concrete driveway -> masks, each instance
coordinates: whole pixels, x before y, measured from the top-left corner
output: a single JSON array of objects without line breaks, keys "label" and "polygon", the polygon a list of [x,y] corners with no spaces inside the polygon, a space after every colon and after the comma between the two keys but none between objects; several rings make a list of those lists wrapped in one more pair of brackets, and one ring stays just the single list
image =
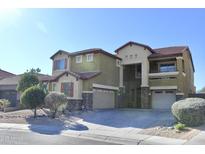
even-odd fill
[{"label": "concrete driveway", "polygon": [[92,111],[84,112],[80,114],[74,114],[73,116],[80,119],[87,125],[91,124],[92,125],[98,125],[107,127],[120,128],[138,128],[140,129],[153,127],[158,126],[171,126],[174,122],[174,118],[171,113],[170,111],[160,111],[145,109],[114,109],[112,110],[104,110]]}]

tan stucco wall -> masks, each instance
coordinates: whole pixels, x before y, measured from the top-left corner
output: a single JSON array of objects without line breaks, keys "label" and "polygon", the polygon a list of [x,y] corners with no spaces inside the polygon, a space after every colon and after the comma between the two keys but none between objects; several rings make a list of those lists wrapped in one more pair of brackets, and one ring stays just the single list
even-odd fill
[{"label": "tan stucco wall", "polygon": [[97,54],[93,54],[93,61],[89,62],[88,63],[86,59],[87,57],[86,55],[88,54],[81,54],[82,58],[82,63],[76,63],[76,56],[72,56],[71,59],[71,71],[76,72],[81,72],[94,71],[98,71],[101,69],[99,68],[100,62],[99,64],[100,58],[99,60],[100,56],[99,53],[95,53]]},{"label": "tan stucco wall", "polygon": [[60,78],[59,78],[58,82],[54,82],[52,83],[56,83],[56,91],[61,92],[61,83],[64,82],[73,82],[74,84],[74,90],[73,97],[69,97],[69,98],[74,99],[82,99],[82,80],[79,79],[77,82],[76,78],[71,75],[68,74],[68,76],[65,75]]},{"label": "tan stucco wall", "polygon": [[[133,64],[141,63],[142,65],[142,82],[141,86],[143,87],[147,87],[149,83],[148,82],[149,66],[149,62],[147,57],[151,54],[151,52],[145,48],[140,46],[135,45],[133,44],[132,46],[128,45],[125,47],[119,50],[117,56],[118,54],[118,57],[122,58],[122,65],[126,65]],[[130,55],[134,55],[133,56],[131,60]],[[126,55],[128,55],[128,58],[126,58]],[[134,56],[137,54],[137,57]]]},{"label": "tan stucco wall", "polygon": [[100,53],[99,54],[99,70],[101,73],[101,74],[95,77],[88,80],[84,80],[83,83],[83,90],[85,91],[90,90],[92,89],[92,85],[93,83],[100,84],[104,85],[111,86],[119,87],[119,81],[120,67],[117,67],[116,63],[116,59],[113,58]]},{"label": "tan stucco wall", "polygon": [[[62,54],[58,53],[54,58],[52,68],[52,75],[56,76],[57,75],[58,75],[63,72],[67,70],[70,70],[70,57],[67,57],[69,56],[64,53],[60,53]],[[61,70],[55,70],[55,72],[53,68],[54,64],[55,59],[56,60],[60,60],[61,59],[67,59],[67,69]]]}]

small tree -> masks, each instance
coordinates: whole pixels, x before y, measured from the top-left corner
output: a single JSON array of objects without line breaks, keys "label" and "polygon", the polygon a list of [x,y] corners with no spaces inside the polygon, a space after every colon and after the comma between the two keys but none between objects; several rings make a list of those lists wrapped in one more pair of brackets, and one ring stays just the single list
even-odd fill
[{"label": "small tree", "polygon": [[20,80],[17,86],[17,91],[22,93],[23,92],[28,88],[33,86],[39,84],[38,76],[37,75],[40,71],[40,69],[38,68],[36,69],[31,69],[30,71],[26,70],[28,71],[26,72],[22,75]]},{"label": "small tree", "polygon": [[50,110],[52,114],[52,118],[55,118],[56,116],[56,114],[60,106],[65,105],[63,104],[67,103],[68,100],[66,96],[62,93],[54,92],[52,92],[48,94],[45,98],[45,103],[46,105]]},{"label": "small tree", "polygon": [[23,104],[27,107],[31,109],[34,109],[34,118],[36,118],[37,113],[36,115],[37,108],[42,106],[44,103],[45,94],[43,90],[37,86],[32,86],[34,87],[31,87],[27,89],[22,93],[21,98],[21,100],[20,98],[22,104]]}]

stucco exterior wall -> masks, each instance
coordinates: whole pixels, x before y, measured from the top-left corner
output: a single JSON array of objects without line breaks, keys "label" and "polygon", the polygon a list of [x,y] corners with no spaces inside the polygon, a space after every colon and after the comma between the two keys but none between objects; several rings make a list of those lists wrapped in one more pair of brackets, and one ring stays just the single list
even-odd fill
[{"label": "stucco exterior wall", "polygon": [[120,67],[119,68],[116,64],[116,59],[113,58],[100,53],[99,53],[98,57],[99,63],[99,70],[101,73],[101,74],[95,77],[88,80],[84,80],[83,83],[83,91],[88,91],[92,90],[92,84],[95,83],[105,85],[119,87],[119,83]]},{"label": "stucco exterior wall", "polygon": [[56,84],[56,88],[55,91],[61,92],[61,83],[64,82],[73,82],[74,84],[74,88],[73,97],[68,97],[71,99],[82,99],[82,80],[78,79],[80,80],[76,80],[76,78],[71,75],[67,74],[69,75],[67,77],[66,74],[65,75],[60,78],[59,78],[58,82],[52,82]]},{"label": "stucco exterior wall", "polygon": [[[126,65],[133,64],[141,63],[142,69],[142,78],[141,87],[148,87],[148,82],[149,66],[149,62],[147,57],[152,53],[147,49],[143,47],[135,45],[129,45],[119,50],[117,56],[118,54],[118,57],[122,58],[122,65]],[[132,55],[132,58],[129,56]]]},{"label": "stucco exterior wall", "polygon": [[194,74],[192,65],[189,53],[187,52],[189,51],[183,53],[183,57],[185,65],[184,64],[185,69],[185,73],[184,88],[185,94],[187,97],[189,93],[195,93],[194,78]]},{"label": "stucco exterior wall", "polygon": [[[52,70],[52,75],[55,76],[56,76],[63,72],[67,70],[70,70],[70,57],[67,57],[69,56],[64,53],[59,53],[54,57],[53,61]],[[60,60],[61,59],[67,59],[67,68],[62,70],[54,70],[54,61],[56,60]]]},{"label": "stucco exterior wall", "polygon": [[93,52],[93,61],[89,62],[88,63],[86,59],[87,57],[86,55],[88,54],[81,54],[82,58],[82,63],[76,63],[76,56],[72,56],[71,59],[71,71],[76,72],[82,72],[95,71],[99,71],[100,69],[100,57],[99,53],[94,54]]}]

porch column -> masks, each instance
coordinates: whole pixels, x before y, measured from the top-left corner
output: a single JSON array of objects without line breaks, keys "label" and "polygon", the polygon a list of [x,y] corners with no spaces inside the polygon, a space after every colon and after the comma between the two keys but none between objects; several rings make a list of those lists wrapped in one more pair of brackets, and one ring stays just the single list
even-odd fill
[{"label": "porch column", "polygon": [[120,75],[119,82],[120,80],[119,86],[122,87],[123,87],[123,65],[121,65],[120,68]]},{"label": "porch column", "polygon": [[151,101],[149,97],[150,90],[149,89],[149,63],[148,58],[147,60],[142,62],[142,71],[141,86],[141,104],[142,108],[146,109],[151,108]]}]

